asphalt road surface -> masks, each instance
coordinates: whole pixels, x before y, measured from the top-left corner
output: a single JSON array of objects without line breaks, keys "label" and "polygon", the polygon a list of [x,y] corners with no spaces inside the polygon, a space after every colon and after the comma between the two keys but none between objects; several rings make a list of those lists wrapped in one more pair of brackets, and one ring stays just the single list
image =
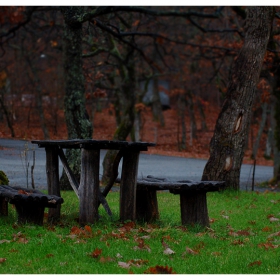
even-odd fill
[{"label": "asphalt road surface", "polygon": [[[35,162],[34,175],[35,187],[39,189],[47,189],[47,183],[45,167],[45,150],[33,144],[29,141],[5,139],[0,139],[0,170],[3,170],[7,174],[11,186],[19,186],[26,187],[27,185],[26,167],[28,166],[28,186],[31,187],[31,174],[30,170],[33,163],[33,151],[35,151]],[[203,172],[204,167],[207,161],[202,159],[197,159],[176,157],[155,155],[149,155],[141,152],[140,157],[138,171],[138,177],[141,178],[151,175],[159,177],[166,177],[173,180],[200,180]],[[257,165],[255,171],[255,190],[263,191],[265,188],[259,188],[257,185],[272,178],[273,174],[273,167],[263,166]],[[242,190],[251,190],[253,169],[251,165],[244,164],[241,169],[240,180],[240,185]],[[103,172],[102,163],[106,151],[102,150],[101,152],[100,167],[100,175]],[[62,172],[62,166],[60,162],[60,175]],[[121,174],[121,163],[119,169],[119,174]]]}]

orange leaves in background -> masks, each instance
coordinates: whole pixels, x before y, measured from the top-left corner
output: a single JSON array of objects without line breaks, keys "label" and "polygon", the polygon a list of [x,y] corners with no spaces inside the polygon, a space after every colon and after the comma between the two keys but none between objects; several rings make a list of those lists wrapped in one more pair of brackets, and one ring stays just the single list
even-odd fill
[{"label": "orange leaves in background", "polygon": [[4,70],[0,72],[0,88],[3,88],[6,84],[7,75],[6,70],[5,72]]},{"label": "orange leaves in background", "polygon": [[135,103],[135,108],[136,112],[140,112],[145,110],[146,109],[146,105],[143,103],[137,103],[136,105]]},{"label": "orange leaves in background", "polygon": [[24,12],[26,8],[26,7],[11,6],[7,6],[5,7],[1,7],[0,16],[0,23],[3,24],[7,22],[12,23],[19,23],[24,20]]},{"label": "orange leaves in background", "polygon": [[56,41],[51,40],[50,43],[52,48],[53,47],[57,47],[58,46],[58,42]]},{"label": "orange leaves in background", "polygon": [[266,80],[262,78],[258,84],[258,90],[259,88],[262,92],[261,98],[261,102],[263,103],[267,102],[266,103],[270,101],[270,86]]}]

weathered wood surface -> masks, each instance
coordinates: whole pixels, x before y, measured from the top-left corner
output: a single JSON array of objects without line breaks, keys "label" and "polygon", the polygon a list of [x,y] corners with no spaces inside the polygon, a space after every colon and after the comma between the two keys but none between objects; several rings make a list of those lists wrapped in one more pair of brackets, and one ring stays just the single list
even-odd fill
[{"label": "weathered wood surface", "polygon": [[58,154],[64,168],[66,174],[68,178],[69,182],[75,193],[79,198],[78,191],[79,186],[77,181],[74,175],[74,174],[70,168],[65,155],[62,149],[60,148],[58,148]]},{"label": "weathered wood surface", "polygon": [[80,148],[93,149],[108,149],[119,150],[123,148],[127,148],[139,150],[143,151],[147,150],[147,147],[156,145],[155,143],[145,142],[138,142],[116,141],[104,140],[84,139],[73,139],[69,140],[32,140],[31,143],[36,144],[41,148],[45,147],[49,147],[72,148],[76,149]]},{"label": "weathered wood surface", "polygon": [[141,189],[141,190],[137,189],[136,192],[136,219],[139,221],[151,222],[155,221],[159,218],[159,214],[157,197],[156,190],[147,188],[145,190]]},{"label": "weathered wood surface", "polygon": [[193,192],[187,193],[185,192],[180,194],[180,201],[181,219],[182,225],[193,225],[198,224],[204,227],[209,227],[209,220],[207,204],[206,192]]},{"label": "weathered wood surface", "polygon": [[[58,150],[58,148],[56,147],[47,147],[45,148],[46,154],[46,170],[47,178],[48,190],[48,194],[55,195],[60,197],[59,174]],[[54,209],[49,209],[48,212],[48,219],[50,222],[57,221],[60,219],[60,215],[61,207],[59,204],[58,207]]]},{"label": "weathered wood surface", "polygon": [[44,207],[48,207],[53,208],[60,204],[64,202],[62,197],[60,197],[53,195],[47,195],[37,190],[30,189],[19,187],[13,187],[5,185],[0,185],[0,197],[5,197],[8,202],[12,204],[17,203],[15,202],[21,201],[33,203],[38,203],[44,206]]},{"label": "weathered wood surface", "polygon": [[0,196],[0,215],[4,216],[8,216],[8,203],[6,199],[6,198]]},{"label": "weathered wood surface", "polygon": [[99,168],[100,154],[100,150],[94,150],[82,149],[81,164],[81,180],[79,190],[78,189],[80,202],[79,221],[80,225],[91,224],[98,220],[98,211],[99,179]]},{"label": "weathered wood surface", "polygon": [[120,220],[123,221],[127,220],[136,221],[136,191],[137,177],[138,169],[139,155],[140,151],[136,150],[130,150],[126,149],[124,152],[123,157],[122,173],[120,183]]},{"label": "weathered wood surface", "polygon": [[0,201],[2,205],[1,208],[2,215],[8,215],[8,202],[15,205],[18,216],[18,223],[34,223],[39,225],[43,225],[44,211],[45,207],[54,208],[60,206],[63,202],[63,198],[57,196],[51,195],[46,195],[37,190],[23,188],[21,187],[12,187],[5,185],[0,185]]},{"label": "weathered wood surface", "polygon": [[[73,173],[68,164],[67,160],[63,151],[60,147],[58,150],[58,154],[60,159],[62,163],[67,176],[70,184],[79,199],[79,195],[78,191],[79,185]],[[107,194],[106,195],[102,194],[100,190],[98,195],[99,201],[103,206],[109,216],[112,216],[112,213],[110,208],[105,198]]]},{"label": "weathered wood surface", "polygon": [[[113,215],[105,198],[111,189],[118,174],[118,166],[121,159],[123,157],[122,179],[120,197],[120,214],[121,220],[135,220],[136,216],[136,184],[139,155],[140,151],[147,151],[148,147],[155,146],[155,143],[143,142],[112,141],[108,140],[80,139],[72,139],[70,140],[34,140],[30,142],[36,144],[41,148],[45,148],[47,155],[47,170],[49,181],[49,191],[54,188],[58,190],[56,172],[52,168],[52,163],[58,171],[58,165],[55,161],[59,155],[71,185],[78,196],[80,200],[80,224],[92,223],[98,219],[98,207],[101,202],[109,215]],[[101,149],[114,150],[120,150],[114,163],[111,179],[107,186],[106,186],[101,194],[99,187],[99,161]],[[62,149],[82,149],[81,172],[81,180],[79,189],[77,183],[68,164]],[[59,218],[59,213],[56,214]]]},{"label": "weathered wood surface", "polygon": [[[225,182],[215,181],[191,181],[187,180],[179,181],[172,181],[165,178],[157,178],[149,175],[146,179],[137,179],[136,206],[136,216],[137,220],[149,222],[159,218],[159,213],[156,192],[160,190],[167,190],[171,193],[180,195],[180,202],[181,220],[183,225],[188,225],[199,224],[204,227],[209,227],[209,219],[208,214],[206,193],[209,192],[219,191],[225,189]],[[122,182],[119,178],[115,182]],[[127,198],[128,202],[129,198]]]},{"label": "weathered wood surface", "polygon": [[176,192],[185,191],[191,192],[192,191],[206,191],[204,192],[218,191],[224,189],[225,182],[215,181],[192,181],[188,180],[174,181],[169,180],[166,178],[157,178],[150,175],[146,177],[148,178],[142,179],[138,179],[137,182],[137,189],[144,189],[147,187],[151,188],[149,189],[162,190],[169,190],[173,193],[175,194]]}]

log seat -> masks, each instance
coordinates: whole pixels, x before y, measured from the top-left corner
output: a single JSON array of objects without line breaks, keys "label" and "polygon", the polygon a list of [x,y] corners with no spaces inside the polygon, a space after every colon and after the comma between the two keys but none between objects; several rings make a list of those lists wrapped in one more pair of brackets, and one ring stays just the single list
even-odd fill
[{"label": "log seat", "polygon": [[183,225],[190,225],[199,224],[204,227],[209,227],[209,218],[208,213],[206,193],[218,191],[225,189],[225,182],[215,181],[190,181],[186,180],[182,181],[173,181],[166,178],[157,178],[150,175],[145,179],[137,180],[136,199],[136,214],[137,220],[147,222],[153,221],[159,219],[157,196],[156,192],[167,190],[171,193],[180,195],[180,199],[181,221]]},{"label": "log seat", "polygon": [[55,208],[63,203],[63,198],[53,195],[47,195],[37,190],[24,188],[20,187],[13,187],[5,185],[0,185],[0,215],[7,216],[8,214],[8,202],[15,205],[18,217],[18,223],[33,223],[39,225],[43,225],[44,211],[46,207],[51,208]]}]

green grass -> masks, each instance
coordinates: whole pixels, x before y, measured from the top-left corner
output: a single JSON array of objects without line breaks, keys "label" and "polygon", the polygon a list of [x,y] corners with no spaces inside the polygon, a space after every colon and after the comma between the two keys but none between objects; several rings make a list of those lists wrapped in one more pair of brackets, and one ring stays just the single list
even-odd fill
[{"label": "green grass", "polygon": [[[78,200],[73,192],[61,192],[65,202],[62,207],[62,218],[60,223],[55,225],[49,225],[45,222],[43,227],[31,225],[16,225],[16,212],[9,204],[9,217],[0,217],[0,274],[118,274],[154,272],[159,271],[161,266],[162,270],[167,270],[181,274],[278,274],[280,270],[280,234],[272,235],[280,231],[280,193],[263,193],[239,192],[210,193],[207,195],[209,216],[211,223],[211,228],[203,229],[197,226],[181,227],[180,222],[179,197],[165,192],[159,192],[158,196],[160,215],[160,221],[153,224],[144,224],[122,223],[118,222],[119,204],[119,193],[110,193],[107,198],[113,212],[113,221],[109,219],[102,207],[100,209],[101,220],[95,224],[82,229],[77,222],[78,214]],[[167,247],[172,250],[174,254],[163,254]],[[152,268],[157,266],[157,270]]]}]

